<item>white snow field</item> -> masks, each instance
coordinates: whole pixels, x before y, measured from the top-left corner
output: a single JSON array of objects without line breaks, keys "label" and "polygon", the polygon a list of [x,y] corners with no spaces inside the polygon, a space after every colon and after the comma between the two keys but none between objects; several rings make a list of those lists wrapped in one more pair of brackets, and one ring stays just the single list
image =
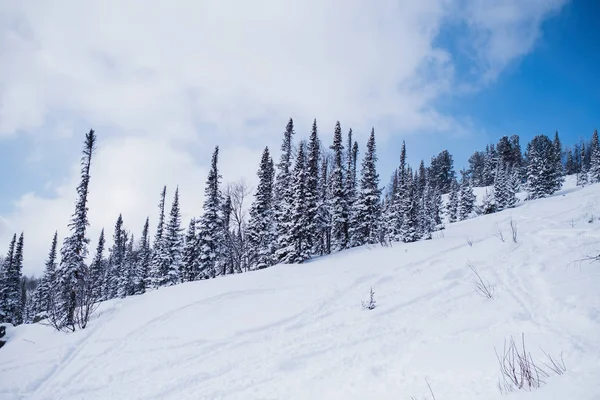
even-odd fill
[{"label": "white snow field", "polygon": [[[69,334],[38,324],[12,328],[8,342],[0,351],[0,399],[312,399],[432,399],[426,379],[438,400],[469,399],[600,400],[600,262],[576,261],[600,253],[600,185],[574,189],[571,178],[563,191],[550,198],[520,204],[514,209],[453,224],[432,240],[408,244],[395,243],[391,249],[376,246],[354,249],[298,265],[282,265],[256,272],[163,288],[144,295],[103,303],[87,329]],[[519,344],[522,332],[533,359],[543,368],[544,352],[559,358],[562,352],[567,371],[562,375],[551,374],[539,389],[501,394],[498,388],[500,371],[494,348],[503,353],[504,341],[514,335]],[[495,298],[488,300],[475,293],[468,261],[495,287]],[[363,310],[360,300],[368,300],[370,286],[374,289],[377,308]],[[518,241],[513,244],[509,226],[511,217],[518,225]],[[497,226],[504,232],[505,243],[497,237]]]}]

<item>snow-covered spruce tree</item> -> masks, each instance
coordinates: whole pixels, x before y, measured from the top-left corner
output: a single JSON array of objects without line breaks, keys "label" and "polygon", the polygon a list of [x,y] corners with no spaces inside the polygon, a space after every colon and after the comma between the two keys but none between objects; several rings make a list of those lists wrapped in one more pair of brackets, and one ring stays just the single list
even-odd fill
[{"label": "snow-covered spruce tree", "polygon": [[447,216],[450,223],[456,222],[458,219],[459,194],[459,188],[458,184],[455,180],[450,184],[450,189],[446,211]]},{"label": "snow-covered spruce tree", "polygon": [[561,142],[557,130],[555,136],[553,143],[553,158],[554,164],[553,173],[553,177],[554,191],[560,190],[564,182],[564,169],[562,161],[563,150]]},{"label": "snow-covered spruce tree", "polygon": [[426,240],[432,239],[432,232],[436,230],[437,224],[436,218],[437,219],[435,199],[436,196],[435,189],[430,187],[429,182],[425,182],[425,187],[421,196],[419,206],[419,236]]},{"label": "snow-covered spruce tree", "polygon": [[16,234],[14,234],[10,243],[8,251],[0,269],[0,322],[10,322],[10,316],[11,316],[9,303],[11,302],[10,298],[12,289],[10,283],[9,274],[13,269],[14,255],[17,238]]},{"label": "snow-covered spruce tree", "polygon": [[399,240],[401,220],[401,199],[399,191],[399,171],[395,170],[393,173],[388,186],[385,202],[385,208],[382,215],[382,231],[380,235],[385,242],[395,241]]},{"label": "snow-covered spruce tree", "polygon": [[247,251],[247,256],[249,269],[253,270],[266,268],[273,265],[276,237],[273,204],[274,166],[268,147],[265,147],[261,159],[260,165],[257,173],[259,181],[255,194],[255,198],[250,210],[250,219],[248,225],[246,237],[248,242]]},{"label": "snow-covered spruce tree", "polygon": [[152,250],[150,268],[148,280],[146,286],[148,288],[155,288],[159,287],[160,277],[160,269],[164,258],[166,258],[165,243],[164,239],[165,219],[166,185],[162,190],[158,207],[159,207],[159,215],[157,227],[154,238],[154,242]]},{"label": "snow-covered spruce tree", "polygon": [[556,171],[555,150],[553,143],[546,135],[537,135],[528,145],[527,158],[528,162],[527,169],[527,180],[528,200],[536,199],[550,195],[559,190],[562,185],[562,175]]},{"label": "snow-covered spruce tree", "polygon": [[199,244],[200,274],[201,278],[213,278],[222,272],[218,270],[220,258],[222,254],[223,230],[223,223],[221,202],[220,177],[218,167],[218,155],[219,149],[217,145],[213,153],[211,163],[211,168],[206,182],[205,195],[205,200],[203,206],[203,214],[198,220],[197,230],[199,238]]},{"label": "snow-covered spruce tree", "polygon": [[126,267],[127,233],[123,227],[123,219],[120,213],[116,222],[113,235],[113,245],[109,251],[110,254],[106,274],[104,294],[104,299],[109,299],[126,296],[127,274]]},{"label": "snow-covered spruce tree", "polygon": [[[294,129],[293,120],[290,118],[285,130],[281,150],[280,162],[277,165],[277,173],[274,191],[274,212],[276,223],[277,240],[276,238],[277,247],[279,248],[280,238],[286,235],[290,228],[291,221],[290,220],[293,198],[293,194],[291,190],[292,178],[291,173]],[[276,254],[274,262],[280,262]],[[285,244],[281,244],[283,247]]]},{"label": "snow-covered spruce tree", "polygon": [[182,266],[180,272],[180,278],[182,282],[189,282],[198,279],[199,272],[198,255],[198,244],[196,230],[196,221],[193,217],[190,221],[187,232],[184,239],[184,245],[182,257]]},{"label": "snow-covered spruce tree", "polygon": [[146,292],[148,281],[152,254],[150,246],[149,217],[147,217],[142,231],[142,235],[138,246],[138,256],[136,264],[136,270],[134,286],[135,285],[134,294],[142,294]]},{"label": "snow-covered spruce tree", "polygon": [[588,174],[590,183],[596,183],[600,182],[600,146],[599,142],[598,133],[595,129],[590,143],[589,150],[591,155],[590,157],[589,170]]},{"label": "snow-covered spruce tree", "polygon": [[46,313],[54,309],[57,294],[56,285],[57,252],[58,239],[57,234],[55,231],[53,238],[47,260],[46,260],[44,272],[39,285],[36,289],[35,300],[36,298],[35,310],[35,314]]},{"label": "snow-covered spruce tree", "polygon": [[498,159],[494,144],[486,146],[485,150],[484,171],[484,181],[482,186],[489,186],[493,184],[495,177]]},{"label": "snow-covered spruce tree", "polygon": [[181,224],[181,216],[179,204],[179,193],[177,187],[175,192],[173,201],[169,216],[169,220],[164,231],[164,246],[165,256],[162,260],[160,268],[160,286],[170,286],[180,282],[179,272],[182,267],[183,240]]},{"label": "snow-covered spruce tree", "polygon": [[[104,228],[101,231],[96,249],[96,254],[90,266],[90,274],[92,291],[92,295],[94,298],[99,300],[104,298],[103,288],[107,270],[107,262],[104,256],[105,239]],[[52,251],[51,253],[48,262],[56,256],[52,257]],[[48,263],[45,269],[48,270]]]},{"label": "snow-covered spruce tree", "polygon": [[406,197],[410,195],[407,190],[407,181],[408,177],[406,159],[406,146],[404,140],[401,147],[400,160],[396,176],[392,182],[392,186],[393,198],[390,211],[391,215],[388,222],[389,226],[389,239],[397,241],[403,240],[401,232],[403,222],[405,207],[410,201]]},{"label": "snow-covered spruce tree", "polygon": [[319,195],[317,210],[315,217],[315,228],[316,236],[314,248],[314,253],[320,255],[329,254],[331,251],[331,229],[332,225],[331,220],[331,194],[329,178],[330,169],[329,168],[330,163],[329,162],[330,157],[329,154],[322,154],[321,164],[318,187]]},{"label": "snow-covered spruce tree", "polygon": [[353,205],[356,199],[357,193],[357,168],[358,144],[352,141],[352,129],[350,129],[347,137],[346,156],[346,174],[345,178],[347,211],[348,231],[348,238],[347,247],[353,247],[354,245],[351,239],[350,230],[352,229],[353,217]]},{"label": "snow-covered spruce tree", "polygon": [[318,135],[316,119],[314,119],[312,128],[307,148],[306,175],[306,202],[308,221],[308,237],[311,254],[318,254],[322,248],[322,242],[321,233],[323,228],[317,218],[322,201],[321,200],[319,184],[319,163],[321,155],[320,143]]},{"label": "snow-covered spruce tree", "polygon": [[565,174],[568,175],[576,174],[577,172],[574,158],[573,153],[573,149],[569,148],[566,153],[565,168]]},{"label": "snow-covered spruce tree", "polygon": [[507,169],[506,165],[501,162],[498,162],[497,165],[496,175],[494,181],[493,189],[493,193],[496,211],[501,211],[507,208],[508,202],[508,182]]},{"label": "snow-covered spruce tree", "polygon": [[467,178],[466,174],[463,174],[462,180],[460,188],[460,195],[458,211],[458,219],[463,220],[468,219],[474,209],[475,205],[476,197],[473,191],[473,188],[471,184],[471,180]]},{"label": "snow-covered spruce tree", "polygon": [[406,243],[415,241],[419,239],[418,232],[418,205],[417,200],[415,197],[414,183],[412,170],[409,166],[406,171],[406,175],[404,179],[403,185],[400,189],[404,194],[402,198],[401,208],[402,218],[402,223],[400,229],[400,240]]},{"label": "snow-covered spruce tree", "polygon": [[307,212],[306,194],[305,143],[301,142],[298,148],[296,160],[293,172],[292,188],[293,198],[293,203],[290,228],[286,236],[280,237],[280,247],[277,252],[278,257],[282,263],[301,263],[310,257],[309,228],[309,224]]},{"label": "snow-covered spruce tree", "polygon": [[333,151],[333,162],[331,179],[330,183],[331,189],[331,219],[332,223],[331,244],[333,253],[344,249],[348,246],[348,213],[347,192],[344,184],[345,174],[343,160],[343,153],[344,147],[342,141],[341,127],[338,120],[335,128],[333,142],[331,148]]},{"label": "snow-covered spruce tree", "polygon": [[353,205],[352,220],[350,231],[350,239],[353,246],[358,246],[366,244],[376,244],[379,240],[378,232],[381,215],[381,191],[379,187],[379,176],[376,170],[376,164],[377,160],[374,128],[372,130],[367,145],[367,149],[361,165],[361,173],[359,189],[357,198]]},{"label": "snow-covered spruce tree", "polygon": [[232,209],[233,208],[231,196],[228,194],[224,196],[222,203],[222,214],[223,236],[223,240],[221,243],[221,256],[218,262],[218,269],[223,275],[235,273],[235,253],[237,237],[236,232],[230,229]]},{"label": "snow-covered spruce tree", "polygon": [[442,150],[436,157],[432,158],[430,169],[430,177],[443,194],[449,193],[451,188],[452,182],[456,179],[453,164],[453,158],[447,150]]},{"label": "snow-covered spruce tree", "polygon": [[516,195],[519,191],[520,187],[520,173],[516,169],[506,171],[507,178],[506,190],[506,208],[512,208],[517,204],[519,200]]},{"label": "snow-covered spruce tree", "polygon": [[468,160],[469,164],[468,174],[472,181],[473,186],[478,187],[485,186],[485,170],[484,172],[485,164],[485,152],[475,151]]},{"label": "snow-covered spruce tree", "polygon": [[125,274],[123,279],[125,296],[130,296],[135,294],[135,285],[137,278],[136,279],[137,267],[137,251],[134,247],[135,239],[133,233],[128,237],[127,242],[125,260]]},{"label": "snow-covered spruce tree", "polygon": [[18,325],[23,323],[22,284],[21,286],[22,274],[24,237],[22,232],[15,244],[16,235],[13,236],[5,262],[3,270],[3,282],[2,305],[2,322],[6,322]]},{"label": "snow-covered spruce tree", "polygon": [[91,161],[96,141],[96,136],[94,130],[90,130],[86,135],[81,163],[81,180],[77,188],[78,199],[69,227],[71,231],[71,235],[65,238],[61,251],[60,267],[58,271],[61,294],[58,308],[62,318],[58,327],[75,331],[76,323],[83,329],[86,325],[88,320],[76,321],[75,314],[77,308],[89,293],[85,293],[87,283],[85,279],[89,275],[85,262],[88,252],[89,239],[86,235],[88,223],[88,209],[87,205],[89,189]]},{"label": "snow-covered spruce tree", "polygon": [[582,186],[582,187],[587,185],[589,180],[589,174],[587,164],[583,161],[585,158],[586,152],[585,143],[581,143],[580,157],[582,161],[581,163],[581,167],[579,172],[577,175],[577,186]]}]

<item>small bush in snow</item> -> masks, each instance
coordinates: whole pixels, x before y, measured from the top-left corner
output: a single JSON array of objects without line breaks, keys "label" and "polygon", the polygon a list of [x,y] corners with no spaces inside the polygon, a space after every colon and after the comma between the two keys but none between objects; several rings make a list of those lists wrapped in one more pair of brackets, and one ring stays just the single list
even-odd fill
[{"label": "small bush in snow", "polygon": [[512,235],[512,239],[514,243],[517,243],[518,235],[517,223],[511,218],[510,222],[510,226]]},{"label": "small bush in snow", "polygon": [[368,302],[361,301],[361,302],[363,309],[374,310],[372,309],[376,308],[376,302],[374,298],[374,293],[371,286],[370,291],[370,298]]},{"label": "small bush in snow", "polygon": [[473,246],[473,242],[471,238],[467,237],[466,240],[467,244],[471,247]]},{"label": "small bush in snow", "polygon": [[502,230],[498,224],[496,224],[496,231],[494,235],[499,238],[502,242],[505,242],[506,240],[504,236],[504,234]]},{"label": "small bush in snow", "polygon": [[496,355],[500,366],[501,376],[498,386],[503,395],[516,390],[524,390],[528,391],[538,388],[545,383],[544,379],[550,376],[550,372],[560,375],[567,371],[561,354],[560,360],[555,359],[551,356],[544,352],[550,362],[542,364],[548,369],[543,369],[536,364],[531,355],[526,348],[524,338],[524,334],[522,334],[522,342],[518,348],[512,336],[507,344],[505,340],[503,355],[502,358],[496,350]]},{"label": "small bush in snow", "polygon": [[482,278],[478,272],[473,264],[469,262],[468,265],[471,270],[475,276],[472,282],[476,293],[483,297],[487,299],[493,299],[494,295],[494,287],[487,281]]}]

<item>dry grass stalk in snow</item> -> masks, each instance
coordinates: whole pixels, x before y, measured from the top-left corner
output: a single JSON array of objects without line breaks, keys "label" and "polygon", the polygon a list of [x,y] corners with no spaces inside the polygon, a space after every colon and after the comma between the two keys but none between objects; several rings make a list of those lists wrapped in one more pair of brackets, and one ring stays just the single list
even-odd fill
[{"label": "dry grass stalk in snow", "polygon": [[474,286],[476,292],[483,297],[489,299],[493,299],[494,295],[494,287],[487,281],[482,278],[476,269],[476,267],[470,262],[467,263],[472,272],[474,273],[475,277],[472,282]]}]

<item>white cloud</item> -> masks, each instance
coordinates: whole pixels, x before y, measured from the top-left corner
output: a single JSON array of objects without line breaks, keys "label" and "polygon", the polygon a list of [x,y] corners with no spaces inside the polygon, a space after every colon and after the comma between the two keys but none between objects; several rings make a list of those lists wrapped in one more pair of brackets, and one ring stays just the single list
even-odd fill
[{"label": "white cloud", "polygon": [[[530,51],[539,35],[541,22],[562,5],[563,0],[534,1],[434,0],[405,1],[319,0],[286,1],[180,0],[174,1],[108,0],[96,2],[32,0],[0,3],[0,139],[35,130],[47,136],[32,157],[37,160],[70,137],[75,120],[97,128],[101,145],[93,165],[90,209],[93,237],[103,225],[109,235],[119,211],[130,229],[138,233],[147,213],[154,220],[161,185],[180,185],[185,216],[199,214],[210,153],[219,143],[224,178],[229,181],[245,175],[252,184],[263,146],[269,145],[276,156],[283,127],[291,115],[295,119],[299,136],[307,136],[312,118],[318,117],[320,131],[328,136],[336,120],[365,136],[374,124],[381,140],[388,132],[451,131],[466,129],[463,123],[436,111],[433,101],[455,89],[454,55],[432,45],[445,21],[460,19],[470,28],[465,37],[483,82],[494,78],[508,63]],[[0,243],[7,243],[9,232],[25,229],[28,246],[28,272],[39,270],[55,227],[64,227],[72,210],[79,169],[75,165],[69,177],[57,177],[56,196],[47,199],[33,192],[16,199],[14,213],[5,217],[7,229],[0,229]],[[65,122],[57,121],[56,115],[65,116]]]}]

